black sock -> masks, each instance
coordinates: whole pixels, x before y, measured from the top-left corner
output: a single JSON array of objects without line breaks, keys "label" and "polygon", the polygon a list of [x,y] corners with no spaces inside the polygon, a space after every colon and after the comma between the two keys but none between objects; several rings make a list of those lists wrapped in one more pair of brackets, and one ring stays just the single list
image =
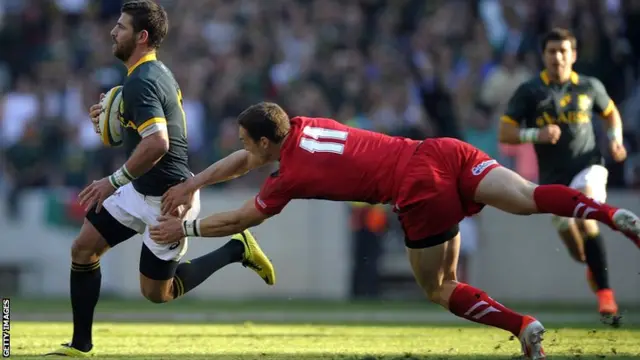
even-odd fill
[{"label": "black sock", "polygon": [[231,240],[221,247],[214,251],[202,256],[180,264],[177,269],[173,281],[173,288],[174,298],[178,298],[199,285],[215,272],[229,264],[243,260],[244,247],[243,243],[237,240]]},{"label": "black sock", "polygon": [[598,289],[598,290],[609,289],[608,269],[606,255],[602,237],[598,234],[596,235],[588,235],[584,237],[584,246],[586,262],[593,276],[593,279]]},{"label": "black sock", "polygon": [[72,346],[77,349],[83,351],[89,351],[92,347],[92,326],[94,315],[94,311],[100,294],[101,282],[101,271],[99,261],[91,264],[82,264],[72,263],[71,267],[70,282],[70,291],[74,326],[72,342]]}]

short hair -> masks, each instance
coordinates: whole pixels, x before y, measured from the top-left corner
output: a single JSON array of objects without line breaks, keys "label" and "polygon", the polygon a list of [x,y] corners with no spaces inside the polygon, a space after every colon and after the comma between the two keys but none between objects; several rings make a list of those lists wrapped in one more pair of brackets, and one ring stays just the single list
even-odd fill
[{"label": "short hair", "polygon": [[570,30],[562,28],[554,28],[543,35],[540,42],[541,52],[545,53],[544,52],[549,41],[570,41],[573,50],[577,49],[577,40],[574,34]]},{"label": "short hair", "polygon": [[121,13],[125,13],[131,16],[133,28],[134,32],[138,33],[144,30],[148,31],[148,46],[154,49],[158,49],[168,32],[168,17],[166,12],[162,6],[151,0],[132,0],[124,3],[121,9]]},{"label": "short hair", "polygon": [[275,143],[280,143],[288,133],[290,128],[290,119],[286,112],[277,104],[269,102],[261,102],[251,106],[243,111],[238,117],[238,124],[244,128],[248,134],[254,141],[258,141],[263,137]]}]

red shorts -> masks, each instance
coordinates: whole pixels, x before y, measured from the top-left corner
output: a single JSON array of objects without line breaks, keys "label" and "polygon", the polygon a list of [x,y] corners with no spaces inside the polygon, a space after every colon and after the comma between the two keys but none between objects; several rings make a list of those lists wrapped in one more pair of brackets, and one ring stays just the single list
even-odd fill
[{"label": "red shorts", "polygon": [[408,241],[417,241],[446,232],[457,225],[465,217],[479,213],[485,205],[474,202],[475,191],[479,183],[490,170],[499,166],[498,162],[480,150],[464,142],[450,138],[426,139],[413,155],[400,181],[396,201],[396,210]]}]

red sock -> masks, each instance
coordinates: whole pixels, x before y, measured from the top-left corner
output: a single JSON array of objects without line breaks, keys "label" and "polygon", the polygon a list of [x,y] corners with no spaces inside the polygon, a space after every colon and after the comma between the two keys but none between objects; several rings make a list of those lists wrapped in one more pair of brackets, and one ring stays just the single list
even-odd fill
[{"label": "red sock", "polygon": [[523,323],[523,316],[505,307],[491,298],[483,291],[466,284],[460,283],[454,290],[449,300],[449,310],[455,315],[474,322],[496,327],[510,332],[518,337]]},{"label": "red sock", "polygon": [[534,191],[534,200],[538,209],[542,213],[551,213],[559,216],[577,218],[593,219],[603,223],[615,230],[617,229],[612,220],[613,215],[618,209],[603,203],[600,203],[590,198],[578,191],[562,185],[539,185]]}]

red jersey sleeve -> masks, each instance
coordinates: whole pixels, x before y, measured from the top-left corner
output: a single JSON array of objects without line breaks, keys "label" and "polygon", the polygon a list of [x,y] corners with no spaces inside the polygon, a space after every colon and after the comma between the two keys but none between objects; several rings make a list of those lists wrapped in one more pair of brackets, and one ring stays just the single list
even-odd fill
[{"label": "red jersey sleeve", "polygon": [[280,213],[282,210],[292,199],[291,195],[289,195],[290,190],[286,183],[285,179],[276,173],[274,173],[265,180],[258,194],[255,198],[255,207],[264,214],[271,216]]}]

